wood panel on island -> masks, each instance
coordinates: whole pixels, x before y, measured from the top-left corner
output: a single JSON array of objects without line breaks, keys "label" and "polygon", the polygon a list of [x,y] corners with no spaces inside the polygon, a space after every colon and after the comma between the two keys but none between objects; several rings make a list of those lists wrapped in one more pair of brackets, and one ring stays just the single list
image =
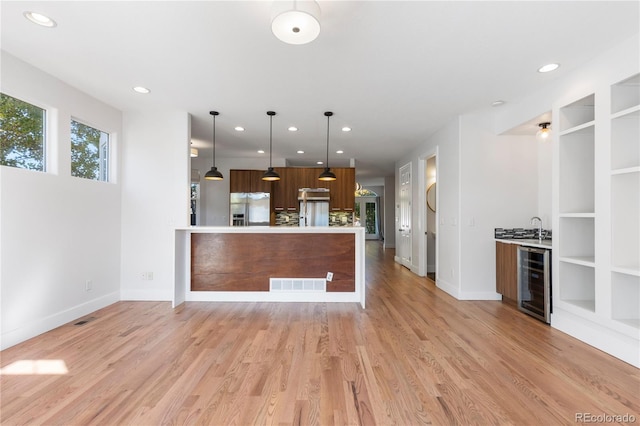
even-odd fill
[{"label": "wood panel on island", "polygon": [[[269,292],[269,277],[317,278],[326,276],[329,271],[333,273],[332,280],[327,282],[326,292],[354,292],[356,288],[356,273],[355,269],[356,251],[356,241],[353,234],[310,233],[304,234],[219,233],[191,234],[191,291],[212,291],[243,292],[250,291]],[[323,253],[317,253],[320,247]]]}]

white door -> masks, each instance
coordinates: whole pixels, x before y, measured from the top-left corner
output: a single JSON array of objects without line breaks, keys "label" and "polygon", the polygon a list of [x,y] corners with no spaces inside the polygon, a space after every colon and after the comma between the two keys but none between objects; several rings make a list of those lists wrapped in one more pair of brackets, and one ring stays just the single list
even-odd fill
[{"label": "white door", "polygon": [[400,220],[399,227],[399,233],[398,256],[403,266],[411,268],[411,248],[412,244],[411,239],[411,203],[412,199],[411,186],[411,162],[400,168],[399,174],[400,176],[400,207],[399,216]]}]

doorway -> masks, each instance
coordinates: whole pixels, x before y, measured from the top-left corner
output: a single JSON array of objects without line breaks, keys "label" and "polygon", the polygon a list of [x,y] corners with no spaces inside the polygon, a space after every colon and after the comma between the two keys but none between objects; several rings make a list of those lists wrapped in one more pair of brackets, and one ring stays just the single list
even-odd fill
[{"label": "doorway", "polygon": [[412,226],[411,215],[412,192],[411,169],[411,163],[408,163],[401,167],[399,171],[400,182],[399,189],[399,235],[397,255],[401,264],[407,268],[411,269],[412,238],[411,237]]},{"label": "doorway", "polygon": [[437,205],[436,164],[436,156],[434,155],[426,159],[425,176],[426,198],[426,228],[425,232],[426,246],[426,276],[436,282],[436,269],[437,261],[436,257],[437,217],[436,219]]},{"label": "doorway", "polygon": [[374,192],[372,195],[364,196],[356,196],[355,201],[355,214],[354,225],[364,227],[365,231],[365,239],[370,240],[376,240],[380,239],[379,197]]}]

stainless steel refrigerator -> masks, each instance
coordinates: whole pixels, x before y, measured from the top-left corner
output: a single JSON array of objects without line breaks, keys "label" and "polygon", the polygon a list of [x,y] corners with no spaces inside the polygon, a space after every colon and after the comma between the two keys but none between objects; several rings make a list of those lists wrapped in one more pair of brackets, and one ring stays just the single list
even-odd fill
[{"label": "stainless steel refrigerator", "polygon": [[270,222],[270,193],[230,193],[230,226],[269,226]]},{"label": "stainless steel refrigerator", "polygon": [[329,201],[330,197],[329,190],[325,188],[300,188],[298,192],[298,199],[300,202],[300,209],[299,226],[329,226]]}]

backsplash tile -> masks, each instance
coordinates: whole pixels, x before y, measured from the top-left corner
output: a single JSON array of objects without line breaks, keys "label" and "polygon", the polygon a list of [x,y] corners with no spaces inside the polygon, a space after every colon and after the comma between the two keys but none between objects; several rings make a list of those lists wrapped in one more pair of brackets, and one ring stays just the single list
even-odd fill
[{"label": "backsplash tile", "polygon": [[[534,239],[538,238],[538,228],[527,229],[525,228],[494,228],[494,238],[499,239]],[[548,240],[552,240],[552,230],[543,229],[543,239]]]},{"label": "backsplash tile", "polygon": [[299,227],[299,216],[298,212],[276,212],[275,225],[278,226],[282,226]]},{"label": "backsplash tile", "polygon": [[353,226],[353,212],[329,212],[329,226],[343,227],[344,226]]},{"label": "backsplash tile", "polygon": [[[353,226],[353,212],[329,212],[329,226],[341,227],[348,226]],[[281,226],[298,227],[300,219],[298,212],[276,212],[275,221],[275,226]]]}]

